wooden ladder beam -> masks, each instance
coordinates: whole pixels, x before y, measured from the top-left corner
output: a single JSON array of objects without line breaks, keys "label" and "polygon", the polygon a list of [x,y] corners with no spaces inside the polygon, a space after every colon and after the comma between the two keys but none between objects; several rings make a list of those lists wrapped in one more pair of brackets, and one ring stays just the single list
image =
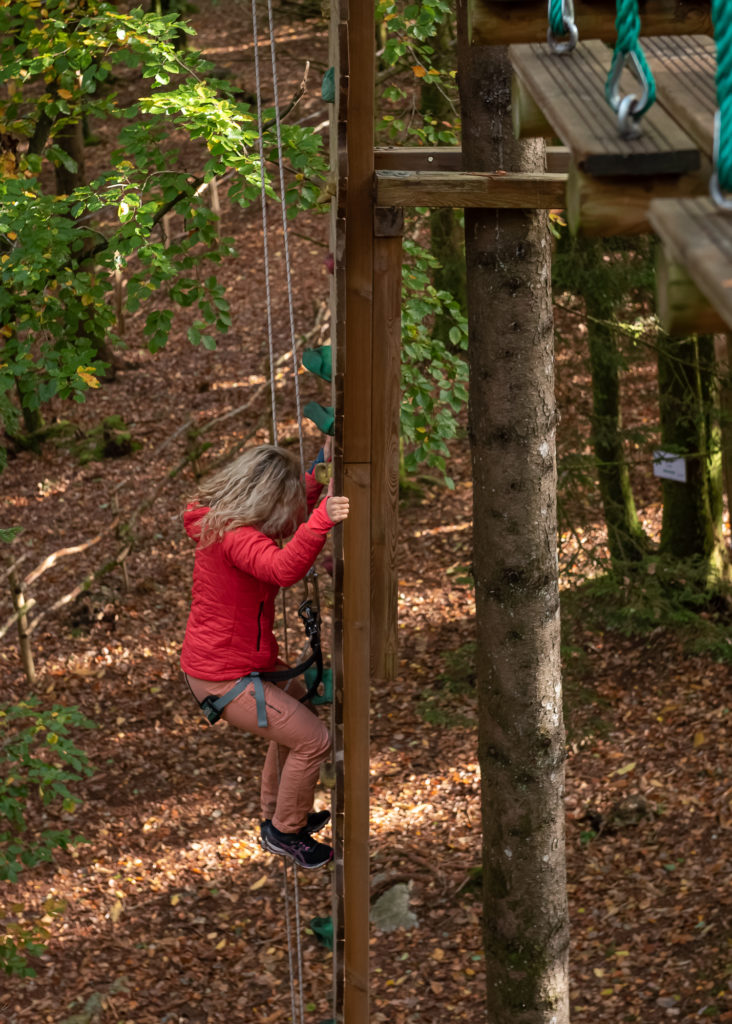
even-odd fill
[{"label": "wooden ladder beam", "polygon": [[[651,202],[649,214],[650,223],[666,249],[668,261],[683,268],[698,290],[716,310],[728,329],[732,329],[732,216],[716,208],[710,197],[681,199],[658,199]],[[679,303],[670,290],[669,281],[661,275],[657,284],[659,291],[657,301],[659,310],[673,325],[673,318],[680,319]],[[687,325],[697,321],[694,310],[688,310],[683,314]],[[701,307],[698,307],[698,330],[703,330]],[[690,293],[689,303],[696,305],[699,301]]]},{"label": "wooden ladder beam", "polygon": [[554,209],[564,207],[567,174],[532,174],[502,172],[426,171],[377,171],[375,175],[376,205],[387,207],[423,206],[428,207],[477,208]]},{"label": "wooden ladder beam", "polygon": [[[377,148],[374,153],[375,170],[380,171],[460,171],[464,168],[461,146],[447,147],[418,147],[395,147]],[[566,173],[569,167],[570,155],[566,147],[548,145],[546,149],[546,171],[552,173]]]},{"label": "wooden ladder beam", "polygon": [[[619,136],[616,116],[605,99],[605,83],[611,60],[611,51],[598,39],[579,44],[568,56],[556,56],[546,44],[511,45],[509,52],[516,74],[558,136],[571,152],[574,163],[585,173],[600,176],[648,176],[660,174],[683,174],[698,170],[700,163],[698,147],[657,102],[643,117],[643,131],[638,138],[627,140]],[[620,85],[623,92],[638,91],[637,83],[627,71]]]},{"label": "wooden ladder beam", "polygon": [[[547,0],[468,0],[469,35],[471,43],[481,45],[504,45],[545,41],[547,34]],[[688,35],[698,33],[711,33],[710,3],[706,0],[646,0],[641,10],[643,36],[664,35]],[[581,39],[597,38],[612,42],[616,37],[615,19],[616,11],[615,0],[575,0],[575,19]]]}]

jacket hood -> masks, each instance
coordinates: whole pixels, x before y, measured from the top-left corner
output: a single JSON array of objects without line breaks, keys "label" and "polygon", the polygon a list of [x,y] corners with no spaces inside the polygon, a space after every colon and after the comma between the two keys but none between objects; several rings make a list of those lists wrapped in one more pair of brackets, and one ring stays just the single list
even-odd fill
[{"label": "jacket hood", "polygon": [[209,511],[208,507],[194,504],[189,505],[184,513],[183,520],[184,526],[187,533],[192,539],[197,541],[200,540],[202,520]]}]

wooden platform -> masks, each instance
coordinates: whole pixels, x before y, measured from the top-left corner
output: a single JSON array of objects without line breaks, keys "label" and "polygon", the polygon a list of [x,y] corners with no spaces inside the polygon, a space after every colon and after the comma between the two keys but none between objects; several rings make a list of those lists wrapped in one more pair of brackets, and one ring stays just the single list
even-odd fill
[{"label": "wooden platform", "polygon": [[[471,44],[494,45],[546,41],[547,29],[547,0],[468,0],[469,33]],[[644,37],[661,34],[678,34],[711,33],[710,3],[706,0],[646,0],[641,5],[642,30]],[[575,0],[575,20],[582,39],[598,38],[613,42],[616,37],[616,5],[614,0]]]},{"label": "wooden platform", "polygon": [[[508,51],[521,87],[526,90],[561,140],[569,149],[578,168],[588,174],[610,177],[684,174],[698,169],[700,162],[698,146],[658,102],[642,118],[643,132],[637,139],[625,140],[619,136],[616,115],[605,99],[605,83],[612,56],[611,50],[598,39],[579,44],[571,54],[562,57],[554,55],[546,44],[512,45]],[[627,71],[621,82],[622,92],[639,92],[640,86]]]},{"label": "wooden platform", "polygon": [[709,197],[684,199],[658,199],[651,202],[649,214],[650,223],[670,257],[684,268],[695,285],[717,311],[732,331],[732,214],[718,210]]},{"label": "wooden platform", "polygon": [[694,35],[686,37],[661,36],[643,41],[644,52],[656,82],[658,102],[685,131],[701,151],[711,156],[713,150],[714,116],[717,104],[715,79],[717,63],[715,42],[710,36]]}]

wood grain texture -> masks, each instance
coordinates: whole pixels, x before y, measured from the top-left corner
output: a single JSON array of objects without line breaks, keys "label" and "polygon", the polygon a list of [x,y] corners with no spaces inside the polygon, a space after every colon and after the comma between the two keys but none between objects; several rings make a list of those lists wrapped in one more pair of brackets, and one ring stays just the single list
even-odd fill
[{"label": "wood grain texture", "polygon": [[573,165],[569,169],[566,192],[566,214],[570,232],[588,237],[603,237],[647,233],[651,231],[648,216],[651,199],[706,195],[708,191],[709,165],[706,159],[701,170],[688,175],[674,176],[665,175],[643,178],[605,178],[585,174]]},{"label": "wood grain texture", "polygon": [[[454,147],[399,147],[377,148],[374,154],[375,170],[426,171],[459,171],[463,169],[462,152],[461,146]],[[546,146],[546,171],[552,173],[567,173],[570,161],[569,152],[565,146]]]},{"label": "wood grain texture", "polygon": [[[473,44],[500,45],[546,41],[547,29],[547,3],[542,0],[469,0],[470,39]],[[642,30],[644,36],[667,35],[683,35],[712,32],[709,0],[647,0],[641,6]],[[598,38],[610,42],[616,39],[616,7],[613,0],[575,0],[575,20],[582,39]]]},{"label": "wood grain texture", "polygon": [[[545,44],[511,45],[509,52],[516,73],[562,141],[570,150],[575,164],[586,173],[601,176],[646,176],[658,174],[682,174],[697,170],[700,162],[698,147],[657,102],[642,119],[643,131],[637,139],[627,140],[620,137],[615,114],[605,99],[605,83],[611,60],[611,51],[599,39],[579,44],[570,55],[555,56]],[[623,94],[640,91],[637,83],[627,71],[620,82]]]},{"label": "wood grain texture", "polygon": [[676,120],[702,152],[711,156],[713,150],[714,116],[717,104],[715,78],[717,65],[715,43],[711,37],[698,36],[678,37],[663,36],[643,41],[644,51],[656,82],[658,102]]},{"label": "wood grain texture", "polygon": [[477,207],[484,208],[551,209],[564,206],[565,174],[537,174],[497,172],[379,171],[376,174],[376,201],[379,206],[417,206],[462,208]]},{"label": "wood grain texture", "polygon": [[684,267],[673,260],[663,246],[658,246],[656,262],[656,313],[663,328],[670,335],[683,338],[697,333],[714,334],[728,330],[726,323],[693,281]]},{"label": "wood grain texture", "polygon": [[650,204],[649,221],[667,250],[668,258],[682,266],[700,291],[717,311],[728,326],[732,329],[732,217],[717,209],[711,198],[657,199]]}]

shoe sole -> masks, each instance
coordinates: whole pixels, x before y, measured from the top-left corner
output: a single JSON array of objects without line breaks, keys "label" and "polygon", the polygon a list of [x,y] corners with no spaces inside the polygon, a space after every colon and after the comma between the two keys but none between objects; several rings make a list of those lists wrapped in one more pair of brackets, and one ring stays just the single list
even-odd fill
[{"label": "shoe sole", "polygon": [[284,847],[278,847],[270,843],[263,838],[260,838],[260,846],[267,852],[277,855],[287,857],[292,860],[294,864],[306,870],[317,870],[326,866],[333,860],[333,853],[328,859],[317,864],[308,864],[303,862],[293,855],[291,851]]}]

